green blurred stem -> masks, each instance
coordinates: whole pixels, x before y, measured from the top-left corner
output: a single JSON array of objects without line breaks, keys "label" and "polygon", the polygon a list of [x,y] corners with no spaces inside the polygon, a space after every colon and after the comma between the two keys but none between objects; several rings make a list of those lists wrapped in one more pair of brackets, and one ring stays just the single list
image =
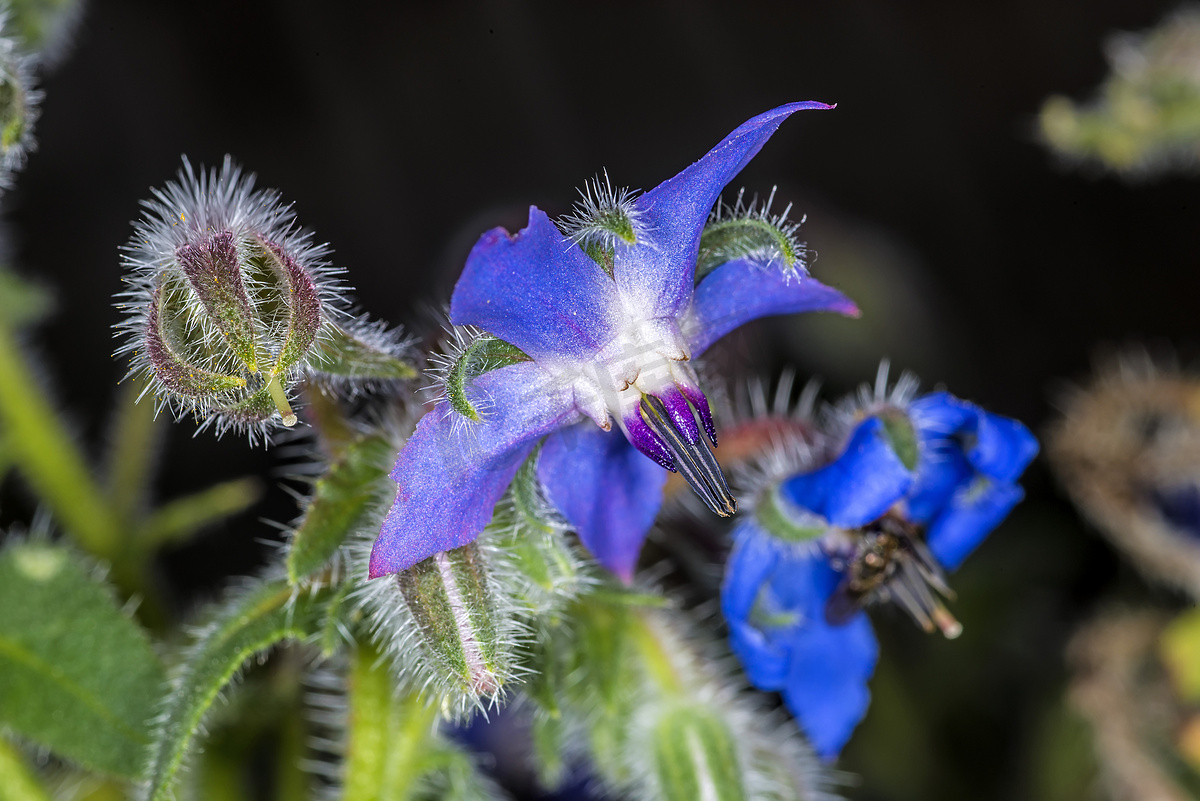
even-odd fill
[{"label": "green blurred stem", "polygon": [[[121,532],[111,508],[107,504],[88,470],[83,455],[54,414],[50,401],[41,390],[20,352],[14,331],[0,320],[0,424],[10,440],[12,459],[41,499],[50,506],[69,534],[85,549],[99,558],[113,561],[121,549]],[[134,587],[123,587],[128,592]]]},{"label": "green blurred stem", "polygon": [[0,801],[50,801],[50,796],[38,780],[19,751],[7,740],[0,736]]},{"label": "green blurred stem", "polygon": [[163,428],[156,423],[153,399],[147,398],[140,403],[136,402],[139,390],[135,382],[127,381],[118,398],[117,417],[107,461],[107,484],[115,515],[126,524],[134,521],[145,505]]},{"label": "green blurred stem", "polygon": [[435,707],[425,704],[416,693],[396,697],[389,669],[371,645],[365,642],[360,644],[350,676],[350,705],[347,735],[343,801],[398,801],[409,798],[420,777],[429,767],[430,747],[435,741],[433,734],[437,713]]},{"label": "green blurred stem", "polygon": [[218,484],[196,493],[172,501],[161,506],[148,517],[138,531],[135,540],[138,551],[146,554],[163,545],[182,541],[199,529],[245,510],[257,501],[261,493],[261,486],[255,478],[243,478]]},{"label": "green blurred stem", "polygon": [[664,646],[661,638],[645,612],[630,612],[628,617],[631,642],[648,675],[665,695],[676,695],[681,693],[682,689],[677,669]]}]

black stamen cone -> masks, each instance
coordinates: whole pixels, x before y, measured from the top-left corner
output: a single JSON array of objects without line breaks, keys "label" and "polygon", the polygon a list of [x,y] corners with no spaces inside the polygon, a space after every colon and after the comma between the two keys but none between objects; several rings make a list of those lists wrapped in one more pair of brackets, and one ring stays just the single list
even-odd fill
[{"label": "black stamen cone", "polygon": [[722,517],[732,516],[737,510],[737,503],[730,490],[721,469],[701,437],[693,444],[678,431],[672,423],[666,407],[660,399],[651,395],[644,395],[641,404],[641,415],[654,434],[666,445],[674,457],[676,468],[710,510]]}]

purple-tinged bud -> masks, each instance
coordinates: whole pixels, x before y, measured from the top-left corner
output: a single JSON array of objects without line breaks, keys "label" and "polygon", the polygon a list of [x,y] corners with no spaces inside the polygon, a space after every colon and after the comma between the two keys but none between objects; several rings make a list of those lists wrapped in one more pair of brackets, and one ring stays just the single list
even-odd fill
[{"label": "purple-tinged bud", "polygon": [[403,346],[394,335],[351,315],[326,260],[327,247],[314,245],[273,190],[254,190],[254,175],[243,175],[227,156],[221,170],[195,172],[186,160],[177,178],[143,204],[145,212],[124,252],[128,289],[119,295],[128,318],[118,327],[127,339],[118,352],[132,354],[130,373],[144,377],[159,406],[170,406],[178,416],[190,410],[204,426],[215,425],[220,433],[232,427],[249,432],[252,440],[277,424],[292,426],[298,421],[289,401],[299,380],[311,374],[328,374],[337,382],[384,380],[409,377],[415,372],[397,356]]},{"label": "purple-tinged bud", "polygon": [[12,24],[8,10],[4,9],[0,14],[0,190],[11,186],[14,173],[23,167],[28,153],[36,148],[32,133],[33,125],[39,115],[38,106],[43,94],[35,88],[33,74],[34,58],[27,54],[19,39],[13,38],[13,32],[18,29]]}]

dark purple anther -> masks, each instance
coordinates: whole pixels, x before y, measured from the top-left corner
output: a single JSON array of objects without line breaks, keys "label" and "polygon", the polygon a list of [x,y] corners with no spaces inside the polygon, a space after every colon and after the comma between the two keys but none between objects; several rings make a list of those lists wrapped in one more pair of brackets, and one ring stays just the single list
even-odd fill
[{"label": "dark purple anther", "polygon": [[669,471],[676,472],[674,461],[667,446],[651,429],[639,414],[624,420],[628,433],[628,439],[638,450]]},{"label": "dark purple anther", "polygon": [[716,431],[714,422],[706,396],[699,389],[683,385],[678,387],[695,408],[700,417],[706,432],[714,447],[718,446]]}]

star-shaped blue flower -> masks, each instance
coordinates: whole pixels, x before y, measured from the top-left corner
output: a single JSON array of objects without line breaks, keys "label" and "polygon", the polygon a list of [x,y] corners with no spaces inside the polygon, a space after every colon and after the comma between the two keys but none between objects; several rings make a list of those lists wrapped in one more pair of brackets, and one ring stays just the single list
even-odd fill
[{"label": "star-shaped blue flower", "polygon": [[1039,449],[1035,438],[1020,422],[991,414],[942,391],[899,406],[883,406],[855,424],[839,457],[822,467],[786,477],[760,490],[756,511],[738,525],[722,591],[722,608],[730,629],[731,644],[755,687],[781,693],[817,751],[827,759],[837,755],[866,711],[869,700],[868,684],[879,650],[862,606],[873,600],[893,600],[928,630],[939,627],[948,636],[956,636],[960,628],[930,590],[946,592],[942,571],[955,569],[1024,496],[1016,481]]},{"label": "star-shaped blue flower", "polygon": [[519,467],[542,442],[537,472],[549,495],[599,561],[623,578],[631,578],[640,547],[660,505],[667,469],[678,469],[717,512],[730,513],[735,507],[700,429],[716,444],[708,404],[690,362],[720,337],[749,320],[768,315],[810,311],[858,312],[852,301],[800,271],[787,271],[752,257],[732,259],[695,281],[701,232],[721,192],[788,116],[799,110],[832,108],[820,102],[785,105],[745,122],[696,163],[644,195],[617,197],[622,224],[600,244],[607,249],[607,265],[584,252],[587,236],[566,237],[542,211],[532,206],[527,227],[514,235],[499,227],[484,234],[471,252],[451,299],[451,322],[476,327],[516,347],[528,359],[486,372],[470,383],[471,397],[482,419],[469,422],[445,400],[425,416],[400,454],[392,475],[399,487],[369,561],[371,578],[402,570],[436,553],[476,539]]}]

